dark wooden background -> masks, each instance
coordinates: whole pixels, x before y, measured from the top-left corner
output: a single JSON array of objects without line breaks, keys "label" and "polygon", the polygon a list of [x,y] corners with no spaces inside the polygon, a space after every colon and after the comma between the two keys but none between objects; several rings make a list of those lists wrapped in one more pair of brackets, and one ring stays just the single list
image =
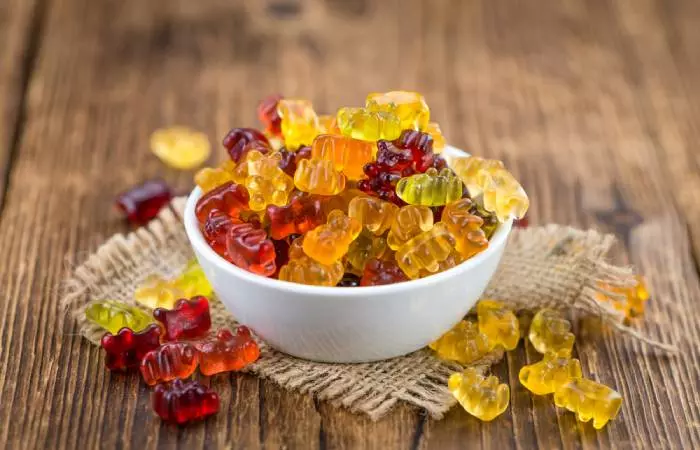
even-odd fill
[{"label": "dark wooden background", "polygon": [[[381,449],[508,448],[700,448],[700,310],[697,260],[700,250],[700,2],[692,0],[583,1],[293,0],[0,0],[0,369],[0,448],[61,448],[340,448],[369,447]],[[193,174],[166,169],[147,149],[148,135],[156,127],[178,123],[204,130],[216,143],[231,126],[253,125],[255,103],[271,91],[311,98],[321,112],[362,101],[366,92],[399,88],[423,91],[451,143],[482,155],[504,159],[523,182],[532,200],[531,223],[557,222],[617,232],[623,243],[613,255],[619,263],[632,262],[649,276],[655,295],[643,326],[650,336],[679,344],[681,354],[674,358],[647,352],[641,344],[606,332],[601,336],[580,325],[576,350],[586,373],[618,389],[625,398],[619,418],[599,433],[553,407],[551,399],[533,398],[516,382],[519,367],[538,358],[531,348],[519,348],[493,370],[513,387],[511,408],[499,419],[484,425],[455,407],[442,422],[401,406],[378,423],[244,375],[217,377],[212,383],[223,399],[222,410],[214,419],[183,429],[162,425],[150,412],[147,389],[136,376],[115,376],[104,370],[102,353],[77,336],[74,324],[59,311],[60,283],[72,267],[111,234],[128,230],[111,206],[116,192],[158,174],[186,193]]]}]

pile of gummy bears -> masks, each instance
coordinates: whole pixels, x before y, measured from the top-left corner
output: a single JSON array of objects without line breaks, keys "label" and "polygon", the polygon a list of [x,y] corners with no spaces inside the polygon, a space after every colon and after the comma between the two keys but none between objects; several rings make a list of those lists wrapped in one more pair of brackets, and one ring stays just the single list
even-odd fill
[{"label": "pile of gummy bears", "polygon": [[222,141],[230,157],[218,167],[201,169],[194,178],[204,193],[195,208],[202,233],[212,249],[234,265],[260,275],[303,284],[323,286],[367,286],[394,283],[423,277],[448,269],[484,250],[498,223],[524,216],[529,204],[524,189],[499,161],[470,156],[455,158],[449,166],[439,154],[446,144],[438,125],[430,122],[430,111],[422,95],[414,92],[396,91],[369,95],[363,108],[340,108],[335,116],[318,116],[309,101],[271,96],[258,107],[259,118],[266,126],[264,133],[252,128],[233,128]]}]

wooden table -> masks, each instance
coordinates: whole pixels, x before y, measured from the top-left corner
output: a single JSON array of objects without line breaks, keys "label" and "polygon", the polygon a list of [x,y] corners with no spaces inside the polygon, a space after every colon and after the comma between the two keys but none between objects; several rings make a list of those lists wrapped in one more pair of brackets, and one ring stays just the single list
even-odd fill
[{"label": "wooden table", "polygon": [[[700,27],[700,2],[661,0],[531,2],[496,0],[466,1],[274,0],[1,0],[0,11],[0,283],[0,448],[237,448],[536,448],[700,448],[700,313],[697,257],[700,253]],[[655,355],[634,341],[607,333],[600,339],[580,331],[576,349],[586,373],[617,388],[625,398],[621,416],[601,432],[577,424],[572,415],[555,409],[550,399],[533,398],[517,383],[518,368],[537,357],[530,348],[518,348],[493,370],[513,387],[511,407],[500,419],[484,425],[455,407],[442,422],[401,406],[378,423],[248,376],[220,377],[214,384],[224,400],[223,412],[209,421],[183,429],[162,425],[150,412],[147,389],[136,376],[113,376],[104,370],[101,352],[76,335],[76,327],[58,308],[60,282],[74,265],[113,233],[128,230],[111,206],[116,193],[151,176],[163,176],[184,193],[191,187],[192,174],[167,169],[147,150],[148,134],[158,126],[180,123],[203,130],[217,142],[230,127],[255,124],[255,103],[271,91],[310,98],[321,111],[361,102],[368,91],[411,88],[423,92],[452,144],[507,161],[532,198],[531,224],[556,222],[617,232],[624,244],[615,252],[616,261],[635,263],[650,279],[654,294],[643,327],[650,337],[678,342],[681,352],[677,357]]]}]

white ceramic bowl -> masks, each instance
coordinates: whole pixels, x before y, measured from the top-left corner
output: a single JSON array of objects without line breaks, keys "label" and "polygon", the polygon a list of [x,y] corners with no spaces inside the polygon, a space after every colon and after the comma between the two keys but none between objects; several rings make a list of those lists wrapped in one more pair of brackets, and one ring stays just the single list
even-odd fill
[{"label": "white ceramic bowl", "polygon": [[[238,321],[252,328],[266,343],[283,352],[305,359],[330,362],[365,362],[390,358],[410,353],[427,345],[455,325],[476,303],[495,271],[502,255],[512,224],[512,220],[499,226],[485,251],[449,270],[421,279],[392,285],[348,288],[310,286],[262,277],[238,268],[222,258],[209,247],[200,232],[194,212],[202,191],[196,187],[187,201],[184,220],[187,234],[197,258],[218,296]],[[448,159],[464,152],[449,147],[443,155]]]}]

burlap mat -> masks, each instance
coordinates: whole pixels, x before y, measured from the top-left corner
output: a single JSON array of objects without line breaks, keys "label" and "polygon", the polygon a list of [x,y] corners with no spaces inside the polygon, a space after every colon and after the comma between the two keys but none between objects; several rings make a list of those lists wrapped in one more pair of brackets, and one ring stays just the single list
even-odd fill
[{"label": "burlap mat", "polygon": [[[554,307],[571,313],[598,316],[613,327],[653,346],[666,349],[671,347],[650,340],[622,323],[623,317],[611,307],[596,300],[600,280],[614,286],[631,286],[635,283],[631,269],[608,264],[604,259],[614,241],[613,236],[556,225],[514,230],[499,268],[484,295],[504,301],[519,309],[535,309],[542,306]],[[461,368],[458,364],[441,361],[426,349],[401,357],[379,362],[359,364],[333,364],[305,361],[278,352],[262,344],[261,358],[249,368],[249,372],[272,380],[287,389],[308,393],[353,411],[365,413],[376,421],[400,401],[423,408],[434,418],[440,418],[456,402],[447,389],[447,377]],[[84,262],[65,283],[62,304],[76,319],[81,334],[96,345],[104,331],[85,321],[84,308],[93,300],[114,299],[133,304],[133,291],[149,275],[175,276],[193,256],[182,222],[185,198],[178,198],[150,224],[126,235],[118,234],[112,237]],[[234,320],[219,301],[211,301],[213,328],[235,325]],[[496,351],[476,365],[484,370],[502,358],[502,351]]]}]

